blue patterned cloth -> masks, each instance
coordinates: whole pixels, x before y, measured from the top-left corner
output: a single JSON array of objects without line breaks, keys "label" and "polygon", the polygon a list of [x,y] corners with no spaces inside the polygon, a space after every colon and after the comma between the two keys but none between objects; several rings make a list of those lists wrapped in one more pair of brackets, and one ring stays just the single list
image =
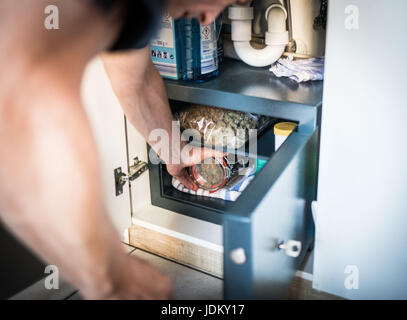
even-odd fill
[{"label": "blue patterned cloth", "polygon": [[324,76],[324,58],[315,58],[299,60],[293,60],[290,58],[285,59],[281,58],[275,64],[271,66],[270,71],[278,77],[288,77],[293,80],[300,83],[302,82],[318,80],[323,80]]},{"label": "blue patterned cloth", "polygon": [[233,183],[229,182],[225,187],[211,194],[208,190],[199,189],[196,191],[191,190],[187,188],[180,182],[176,178],[172,177],[172,186],[178,190],[187,193],[195,195],[208,197],[221,199],[229,201],[236,201],[237,199],[249,184],[253,180],[255,176],[255,171],[253,167],[250,167],[243,170],[239,176],[233,179]]}]

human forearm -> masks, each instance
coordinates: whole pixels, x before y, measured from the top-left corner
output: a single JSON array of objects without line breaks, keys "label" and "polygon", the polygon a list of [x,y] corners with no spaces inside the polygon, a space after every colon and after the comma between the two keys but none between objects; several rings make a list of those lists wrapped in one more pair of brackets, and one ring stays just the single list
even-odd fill
[{"label": "human forearm", "polygon": [[43,260],[58,266],[62,274],[77,287],[84,290],[87,297],[97,297],[108,293],[115,285],[111,276],[125,256],[121,250],[117,236],[105,213],[100,189],[99,172],[96,164],[97,153],[86,121],[86,117],[80,107],[79,99],[73,100],[54,89],[54,97],[48,97],[47,101],[36,101],[35,97],[30,97],[30,105],[24,104],[24,98],[19,102],[1,106],[0,143],[1,147],[0,184],[0,210],[2,218],[15,234],[39,254]]},{"label": "human forearm", "polygon": [[[108,55],[103,56],[105,68],[110,78],[114,90],[127,117],[143,136],[150,145],[167,165],[167,171],[187,187],[191,189],[198,189],[185,168],[213,156],[222,157],[224,153],[211,149],[191,148],[183,149],[187,142],[182,141],[178,131],[178,125],[173,127],[173,119],[163,81],[150,59],[149,48],[120,54]],[[150,136],[154,129],[161,129],[160,137],[168,137],[168,144],[160,140],[156,141],[154,135]]]},{"label": "human forearm", "polygon": [[130,123],[139,131],[150,145],[155,149],[163,159],[168,164],[171,160],[168,155],[163,154],[161,150],[154,148],[156,141],[150,139],[151,132],[156,129],[164,130],[168,134],[169,144],[175,148],[174,151],[178,151],[177,144],[180,141],[173,141],[172,130],[172,125],[173,117],[170,109],[166,91],[162,79],[160,75],[152,63],[149,54],[149,48],[140,50],[136,50],[119,54],[104,54],[103,60],[114,90],[119,100],[125,114]]},{"label": "human forearm", "polygon": [[[121,27],[120,7],[116,7],[112,12],[102,12],[89,2],[56,0],[54,4],[58,7],[64,27],[59,31],[51,32],[42,26],[45,1],[5,1],[0,14],[0,33],[2,40],[0,44],[0,154],[0,217],[11,230],[17,236],[48,264],[55,264],[63,276],[81,291],[86,298],[164,298],[169,296],[171,286],[168,279],[139,259],[127,255],[123,252],[117,234],[106,214],[101,191],[102,183],[98,166],[98,155],[80,99],[80,84],[84,69],[91,58],[105,48],[111,45]],[[20,22],[14,28],[9,27],[17,18]]]}]

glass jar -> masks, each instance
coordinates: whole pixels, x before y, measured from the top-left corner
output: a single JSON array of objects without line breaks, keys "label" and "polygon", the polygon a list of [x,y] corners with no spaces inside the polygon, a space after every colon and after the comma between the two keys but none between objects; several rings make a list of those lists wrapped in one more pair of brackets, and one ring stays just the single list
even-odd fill
[{"label": "glass jar", "polygon": [[221,189],[238,173],[241,168],[247,167],[247,165],[243,163],[237,162],[232,164],[228,162],[227,158],[225,157],[223,158],[214,158],[204,161],[207,163],[198,164],[188,168],[189,175],[197,186],[202,189],[209,191],[213,193]]},{"label": "glass jar", "polygon": [[210,164],[208,160],[206,161],[207,163],[198,164],[188,168],[190,176],[198,187],[202,189],[207,190],[211,192],[215,192],[220,189],[224,187],[230,178],[231,174],[229,167],[225,158],[212,158]]}]

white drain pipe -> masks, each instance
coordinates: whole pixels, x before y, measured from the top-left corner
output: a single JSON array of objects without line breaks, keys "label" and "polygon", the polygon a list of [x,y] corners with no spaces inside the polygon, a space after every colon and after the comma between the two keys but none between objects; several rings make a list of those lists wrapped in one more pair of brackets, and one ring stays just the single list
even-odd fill
[{"label": "white drain pipe", "polygon": [[282,56],[289,41],[289,35],[286,26],[286,20],[288,16],[286,9],[280,4],[275,3],[269,6],[265,13],[268,24],[268,31],[265,35],[265,39],[266,47],[262,49],[256,49],[252,47],[250,43],[252,36],[252,22],[254,18],[253,7],[241,6],[235,5],[229,8],[229,18],[232,22],[232,39],[236,53],[242,61],[251,66],[258,67],[263,67],[272,65]]}]

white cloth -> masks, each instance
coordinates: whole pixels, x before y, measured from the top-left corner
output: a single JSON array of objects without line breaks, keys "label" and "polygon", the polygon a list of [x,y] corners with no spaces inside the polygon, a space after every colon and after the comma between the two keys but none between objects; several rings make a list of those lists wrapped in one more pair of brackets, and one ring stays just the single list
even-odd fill
[{"label": "white cloth", "polygon": [[249,184],[252,179],[253,181],[255,171],[253,167],[249,167],[241,171],[240,175],[225,185],[225,187],[211,194],[208,190],[199,189],[196,191],[191,190],[187,188],[180,182],[176,178],[172,177],[172,186],[178,190],[187,193],[195,195],[221,199],[229,201],[236,201],[237,199]]},{"label": "white cloth", "polygon": [[324,76],[324,58],[315,58],[299,60],[293,60],[292,57],[286,59],[280,58],[276,63],[271,66],[270,71],[278,77],[288,77],[293,80],[300,83],[302,82],[318,80],[323,80]]}]

